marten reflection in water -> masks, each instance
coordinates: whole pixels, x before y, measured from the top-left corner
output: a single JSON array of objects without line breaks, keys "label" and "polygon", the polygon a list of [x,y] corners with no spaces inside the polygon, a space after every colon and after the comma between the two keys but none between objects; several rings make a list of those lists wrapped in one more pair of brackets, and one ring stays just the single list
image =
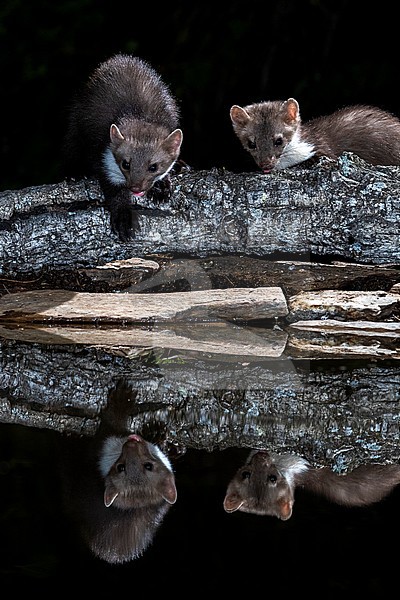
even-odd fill
[{"label": "marten reflection in water", "polygon": [[[66,503],[69,513],[75,517],[86,544],[95,556],[109,563],[120,564],[140,558],[153,541],[156,533],[170,508],[178,500],[174,473],[170,460],[160,447],[135,433],[122,436],[110,435],[97,443],[93,440],[80,440],[87,445],[77,451],[77,458],[80,462],[79,469],[71,459],[71,446],[67,452],[70,471],[66,487]],[[239,511],[260,515],[277,517],[282,520],[288,520],[292,515],[296,488],[301,488],[320,495],[335,503],[350,507],[370,505],[384,499],[400,482],[400,465],[363,465],[344,475],[339,475],[328,467],[316,468],[303,458],[295,454],[279,454],[262,450],[250,450],[245,463],[236,472],[227,485],[222,507],[228,513]]]},{"label": "marten reflection in water", "polygon": [[238,511],[260,515],[277,517],[282,520],[288,520],[292,514],[296,487],[302,488],[325,497],[332,502],[350,507],[371,505],[383,499],[400,483],[400,465],[395,464],[387,465],[372,464],[359,466],[349,473],[341,475],[326,467],[316,468],[303,458],[293,454],[278,454],[264,450],[253,450],[248,454],[245,464],[238,469],[228,484],[223,506],[227,513]]},{"label": "marten reflection in water", "polygon": [[80,477],[69,462],[70,474],[66,487],[66,503],[69,513],[73,515],[79,524],[84,539],[95,556],[110,563],[123,563],[140,557],[152,541],[157,530],[169,509],[176,501],[177,495],[174,473],[169,459],[156,444],[150,443],[137,433],[124,436],[107,436],[99,446],[97,457],[93,456],[93,439],[90,453],[81,458],[87,459],[91,456],[93,463],[86,466],[88,470],[80,468]]}]

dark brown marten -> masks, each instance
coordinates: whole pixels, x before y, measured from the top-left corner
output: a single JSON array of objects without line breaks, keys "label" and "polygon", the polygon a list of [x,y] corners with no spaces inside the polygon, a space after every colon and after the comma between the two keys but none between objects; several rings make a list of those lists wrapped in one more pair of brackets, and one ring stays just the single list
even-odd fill
[{"label": "dark brown marten", "polygon": [[98,178],[111,216],[111,225],[122,241],[127,241],[133,237],[138,224],[134,201],[146,194],[155,194],[163,200],[170,194],[169,175],[179,156],[182,142],[182,131],[178,128],[179,112],[177,103],[156,71],[142,59],[124,54],[118,54],[98,66],[88,80],[82,91],[72,104],[65,144],[66,175],[70,177],[91,176]]}]

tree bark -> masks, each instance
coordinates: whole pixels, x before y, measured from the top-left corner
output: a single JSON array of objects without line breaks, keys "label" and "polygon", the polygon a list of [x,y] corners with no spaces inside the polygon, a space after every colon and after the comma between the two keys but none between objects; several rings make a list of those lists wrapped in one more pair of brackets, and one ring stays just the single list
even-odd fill
[{"label": "tree bark", "polygon": [[[92,436],[106,419],[115,427],[122,422],[129,431],[147,431],[150,427],[164,437],[166,443],[192,448],[211,450],[233,447],[269,447],[273,452],[294,451],[314,463],[344,470],[369,462],[396,462],[400,460],[399,430],[400,374],[397,365],[362,360],[352,365],[337,363],[333,370],[332,365],[282,358],[278,360],[252,362],[236,357],[227,361],[220,357],[198,359],[182,354],[150,350],[138,356],[124,355],[123,350],[113,355],[100,349],[74,346],[43,346],[2,340],[0,358],[0,420],[4,423],[14,423]],[[120,405],[118,415],[114,414],[116,403]]]},{"label": "tree bark", "polygon": [[[163,432],[168,443],[207,450],[266,445],[273,451],[295,451],[314,463],[345,470],[366,462],[398,462],[400,458],[399,431],[400,373],[396,361],[380,361],[376,358],[399,358],[395,287],[400,283],[398,229],[400,206],[399,167],[372,167],[348,154],[335,161],[324,159],[310,169],[298,168],[265,176],[261,174],[235,174],[222,171],[194,171],[174,177],[172,200],[158,206],[148,202],[139,209],[140,232],[132,242],[122,244],[110,229],[109,217],[97,182],[86,180],[5,192],[0,195],[0,274],[5,293],[15,281],[37,290],[48,276],[51,281],[62,281],[62,272],[79,273],[75,289],[79,290],[84,276],[97,281],[97,267],[107,265],[107,286],[113,277],[115,263],[140,257],[149,259],[120,283],[132,293],[174,287],[177,279],[185,279],[185,290],[211,290],[224,287],[281,287],[292,315],[296,305],[298,320],[270,330],[218,326],[217,339],[197,327],[171,327],[135,333],[133,329],[50,325],[45,327],[26,322],[22,327],[2,323],[0,345],[0,421],[92,435],[112,408],[115,389],[127,402],[125,417],[129,430],[143,431],[150,423]],[[332,304],[332,289],[388,292],[380,296],[383,304],[348,309]],[[311,322],[313,297],[298,293],[330,289],[328,302],[323,308],[320,296],[316,319]],[[371,317],[392,319],[385,328],[381,321],[372,324]],[[350,313],[353,320],[351,332],[343,325]],[[338,356],[358,359],[341,363]],[[335,362],[309,359],[334,358]]]},{"label": "tree bark", "polygon": [[0,274],[7,278],[57,269],[94,267],[111,261],[162,253],[195,257],[230,254],[260,257],[334,257],[362,263],[388,264],[400,261],[397,224],[400,216],[399,167],[372,167],[356,157],[345,153],[338,161],[323,159],[311,169],[295,168],[265,176],[261,174],[236,174],[224,171],[191,171],[175,176],[173,180],[173,193],[170,201],[157,205],[146,200],[139,209],[140,232],[130,243],[123,243],[111,232],[109,214],[104,208],[102,194],[96,181],[90,180],[56,184],[5,192],[0,195]]}]

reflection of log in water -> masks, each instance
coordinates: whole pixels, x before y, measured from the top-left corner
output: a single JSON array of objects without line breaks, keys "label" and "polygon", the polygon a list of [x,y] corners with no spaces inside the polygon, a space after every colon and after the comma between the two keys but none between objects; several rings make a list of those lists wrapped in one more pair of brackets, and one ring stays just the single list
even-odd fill
[{"label": "reflection of log in water", "polygon": [[258,362],[190,359],[182,355],[155,354],[133,358],[111,355],[98,349],[43,346],[2,341],[0,358],[1,421],[93,435],[106,415],[106,410],[112,403],[110,395],[121,388],[121,401],[125,401],[129,430],[138,432],[155,428],[162,433],[166,443],[208,450],[235,447],[254,447],[267,446],[273,451],[294,451],[316,464],[336,466],[340,469],[369,461],[390,462],[399,460],[399,404],[400,374],[396,364],[361,361],[348,363],[323,361],[313,362],[286,359]]}]

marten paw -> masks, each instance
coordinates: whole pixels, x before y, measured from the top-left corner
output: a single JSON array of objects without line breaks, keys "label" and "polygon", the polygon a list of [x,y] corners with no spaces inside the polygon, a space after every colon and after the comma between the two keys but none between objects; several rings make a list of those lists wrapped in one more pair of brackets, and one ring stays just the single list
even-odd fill
[{"label": "marten paw", "polygon": [[129,242],[134,238],[136,233],[140,231],[139,221],[137,211],[130,205],[121,203],[113,205],[110,209],[111,219],[111,227],[113,232],[119,237],[122,242]]},{"label": "marten paw", "polygon": [[152,202],[158,203],[165,202],[169,200],[172,194],[171,182],[169,176],[165,176],[164,178],[159,180],[155,182],[151,189],[147,192],[147,196]]}]

